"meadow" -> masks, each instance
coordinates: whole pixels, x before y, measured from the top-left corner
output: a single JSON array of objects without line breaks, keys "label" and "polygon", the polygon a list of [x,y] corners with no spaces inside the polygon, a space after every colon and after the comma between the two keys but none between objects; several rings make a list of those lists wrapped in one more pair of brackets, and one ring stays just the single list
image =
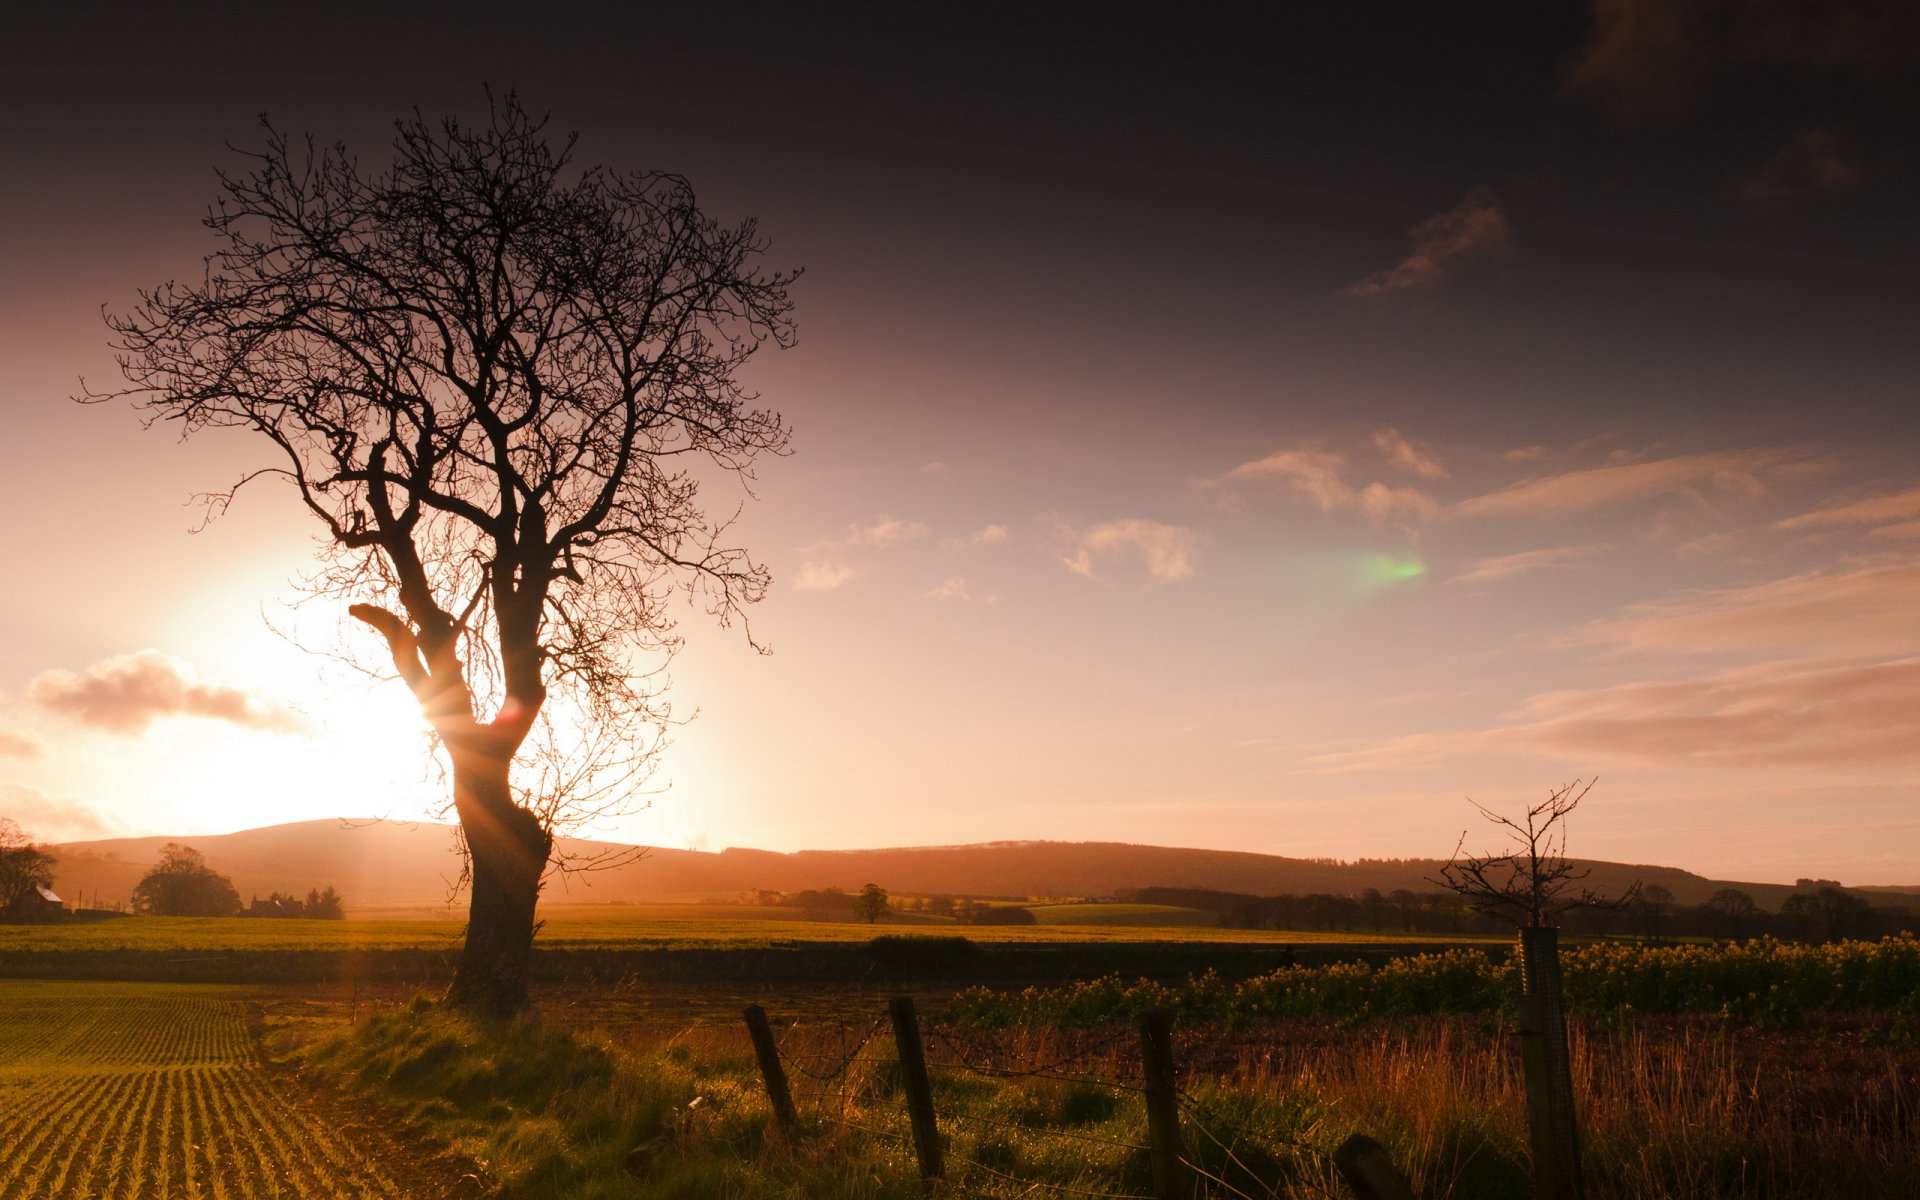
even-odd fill
[{"label": "meadow", "polygon": [[[559,1198],[840,1197],[874,1200],[922,1195],[883,996],[846,997],[838,1014],[773,1013],[800,1119],[794,1137],[778,1135],[740,1021],[648,1022],[645,1007],[547,993],[541,1021],[488,1032],[422,998],[349,1022],[312,1004],[279,1035],[320,1074],[426,1124],[518,1196]],[[1616,994],[1588,992],[1573,1020],[1572,1037],[1589,1195],[1599,1200],[1895,1199],[1920,1194],[1920,1055],[1908,991],[1831,996],[1833,1003],[1889,1002],[1847,1012],[1807,1009],[1747,1020],[1718,1012],[1665,1017],[1607,1005]],[[1225,1200],[1348,1196],[1331,1165],[1331,1150],[1355,1131],[1378,1138],[1421,1196],[1439,1200],[1519,1200],[1531,1194],[1524,1108],[1512,1022],[1470,989],[1453,1013],[1390,1016],[1378,1008],[1330,1016],[1265,1014],[1228,1021],[1192,997],[1221,990],[1206,981],[1152,995],[1186,1005],[1175,1036],[1186,1152],[1201,1174],[1200,1195]],[[1060,1007],[1044,989],[984,1017],[982,996],[925,1008],[922,1022],[947,1162],[946,1195],[1008,1197],[1070,1196],[1139,1197],[1151,1194],[1136,1035],[1118,1005],[1097,1016]],[[1632,994],[1659,994],[1676,979],[1694,979],[1690,995],[1704,997],[1747,966],[1687,952],[1626,958],[1588,981],[1639,975]],[[1351,984],[1349,968],[1297,968],[1303,991],[1326,995]],[[1832,948],[1836,962],[1874,965],[1874,946]],[[1472,982],[1451,964],[1410,974]],[[1761,965],[1799,949],[1761,950]]]}]

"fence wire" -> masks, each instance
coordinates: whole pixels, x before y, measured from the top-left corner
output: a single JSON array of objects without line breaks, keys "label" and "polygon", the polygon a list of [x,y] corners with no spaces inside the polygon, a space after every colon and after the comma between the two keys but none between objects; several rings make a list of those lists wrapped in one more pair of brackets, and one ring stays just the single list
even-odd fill
[{"label": "fence wire", "polygon": [[[1105,1089],[1123,1096],[1143,1095],[1142,1068],[1136,1056],[1125,1052],[1139,1033],[1127,1026],[1086,1038],[1071,1030],[1052,1031],[1037,1044],[1013,1045],[994,1033],[932,1023],[920,1026],[923,1037],[942,1051],[925,1059],[930,1070],[1003,1082],[1034,1080]],[[878,1066],[895,1061],[876,1052],[872,1043],[891,1022],[883,1016],[864,1025],[787,1027],[785,1040],[838,1041],[832,1049],[790,1050],[776,1040],[779,1060],[790,1075],[814,1085],[793,1091],[794,1106],[806,1120],[914,1150],[911,1133],[849,1117],[859,1091],[868,1085],[853,1068],[862,1062]],[[1271,1200],[1283,1186],[1241,1156],[1249,1148],[1271,1157],[1306,1157],[1325,1167],[1332,1156],[1320,1147],[1284,1135],[1237,1127],[1186,1088],[1175,1088],[1184,1136],[1204,1142],[1214,1153],[1182,1155],[1182,1163],[1216,1195],[1237,1200]],[[946,1193],[995,1200],[1058,1195],[1093,1200],[1156,1200],[1151,1194],[1101,1189],[1019,1175],[959,1151],[957,1138],[949,1138],[943,1153],[951,1168]],[[1056,1139],[1129,1156],[1152,1153],[1149,1144],[1099,1134],[1030,1123],[958,1108],[936,1114],[942,1129],[1014,1134],[1026,1142]],[[1333,1200],[1340,1199],[1308,1171],[1291,1180]],[[756,1066],[741,1073],[748,1087],[761,1080]],[[981,1181],[996,1189],[980,1191]]]}]

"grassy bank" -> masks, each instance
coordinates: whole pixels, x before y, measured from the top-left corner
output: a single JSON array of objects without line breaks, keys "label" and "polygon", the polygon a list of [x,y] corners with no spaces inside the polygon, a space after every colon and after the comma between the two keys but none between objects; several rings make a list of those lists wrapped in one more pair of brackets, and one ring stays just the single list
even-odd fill
[{"label": "grassy bank", "polygon": [[[338,1084],[387,1104],[487,1167],[502,1194],[522,1199],[840,1197],[921,1196],[883,1003],[875,996],[870,1021],[781,1025],[778,1034],[802,1120],[798,1138],[771,1135],[759,1078],[737,1020],[670,1027],[602,1027],[588,1003],[521,1024],[483,1028],[422,999],[308,1043],[306,1062]],[[1568,975],[1607,985],[1619,1003],[1607,1016],[1576,1016],[1571,1038],[1590,1195],[1599,1200],[1890,1200],[1920,1194],[1920,1048],[1911,1025],[1907,942],[1824,949],[1764,946],[1717,950],[1599,954]],[[1206,1195],[1296,1198],[1342,1194],[1326,1154],[1351,1133],[1370,1133],[1431,1200],[1520,1200],[1529,1192],[1517,1050],[1500,1015],[1385,1017],[1386,1005],[1330,1016],[1261,1015],[1228,1023],[1189,1007],[1176,1037],[1188,1154],[1213,1180]],[[1105,1020],[1067,1026],[1029,1007],[1030,1020],[983,1027],[965,1001],[927,1021],[927,1049],[951,1179],[966,1195],[1011,1197],[1071,1190],[1113,1195],[1150,1192],[1135,1038],[1116,1005]],[[1677,1005],[1715,994],[1702,981],[1747,981],[1745,995],[1801,995],[1798,1014],[1653,1016],[1631,998]],[[1427,997],[1504,978],[1453,953],[1389,986]],[[1866,1018],[1819,1007],[1852,997],[1896,995],[1909,998]],[[1290,971],[1344,988],[1360,976],[1352,967]],[[1821,970],[1835,976],[1824,991],[1808,991]],[[1752,972],[1775,972],[1758,992]]]}]

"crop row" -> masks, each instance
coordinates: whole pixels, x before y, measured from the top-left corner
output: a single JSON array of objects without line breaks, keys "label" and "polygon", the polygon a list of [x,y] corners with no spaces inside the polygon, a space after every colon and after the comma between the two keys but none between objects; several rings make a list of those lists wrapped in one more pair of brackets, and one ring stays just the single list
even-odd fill
[{"label": "crop row", "polygon": [[337,1131],[281,1100],[252,1056],[238,1002],[193,995],[130,1002],[122,996],[103,1004],[0,993],[0,1028],[27,1027],[55,1033],[51,1048],[38,1049],[28,1061],[0,1060],[0,1200],[69,1200],[108,1195],[136,1200],[182,1197],[391,1197],[401,1190],[363,1160]]}]

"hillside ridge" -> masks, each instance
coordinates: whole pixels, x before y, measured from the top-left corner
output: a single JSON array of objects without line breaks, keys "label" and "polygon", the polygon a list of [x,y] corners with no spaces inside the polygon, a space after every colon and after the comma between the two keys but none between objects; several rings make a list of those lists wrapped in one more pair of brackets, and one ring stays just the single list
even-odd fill
[{"label": "hillside ridge", "polygon": [[[1442,859],[1343,861],[1136,843],[1017,840],[955,845],[843,850],[772,851],[738,846],[716,851],[644,848],[640,859],[604,870],[549,876],[547,898],[572,903],[729,898],[760,889],[784,892],[833,887],[852,890],[872,881],[894,892],[1017,897],[1103,897],[1142,887],[1186,887],[1261,895],[1407,890],[1429,892]],[[177,841],[199,849],[213,868],[231,876],[243,897],[334,885],[355,910],[445,906],[451,914],[460,868],[451,825],[331,817],[212,835],[127,837],[58,843],[47,847],[59,860],[54,888],[70,898],[121,904],[164,844]],[[1677,867],[1581,860],[1597,890],[1618,892],[1636,882],[1665,886],[1680,904],[1698,903],[1725,886],[1747,891],[1763,908],[1776,909],[1793,885],[1711,879]],[[632,849],[624,843],[561,838],[561,851],[580,856]],[[1920,887],[1883,886],[1858,889],[1882,904],[1902,900]]]}]

